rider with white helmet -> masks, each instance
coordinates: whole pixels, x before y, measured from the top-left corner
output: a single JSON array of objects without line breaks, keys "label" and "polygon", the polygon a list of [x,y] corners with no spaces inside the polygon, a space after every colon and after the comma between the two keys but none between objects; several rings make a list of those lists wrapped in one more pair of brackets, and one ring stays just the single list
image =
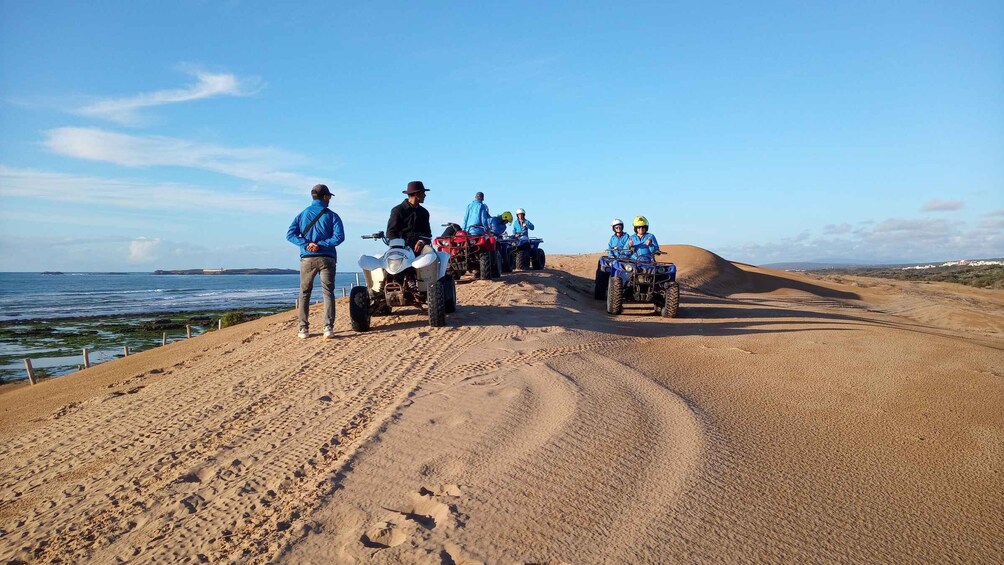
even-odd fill
[{"label": "rider with white helmet", "polygon": [[618,258],[625,258],[629,257],[631,253],[628,249],[630,240],[629,234],[625,233],[623,221],[618,218],[611,220],[611,226],[613,233],[608,242],[608,256]]},{"label": "rider with white helmet", "polygon": [[654,261],[656,252],[660,251],[659,245],[654,234],[648,233],[649,223],[647,219],[643,216],[636,216],[632,223],[636,234],[630,236],[629,246],[634,250],[632,257],[634,259],[649,261]]},{"label": "rider with white helmet", "polygon": [[525,210],[522,208],[517,208],[516,213],[516,219],[513,223],[513,234],[518,237],[520,243],[525,243],[529,241],[529,230],[534,230],[534,225],[525,216]]}]

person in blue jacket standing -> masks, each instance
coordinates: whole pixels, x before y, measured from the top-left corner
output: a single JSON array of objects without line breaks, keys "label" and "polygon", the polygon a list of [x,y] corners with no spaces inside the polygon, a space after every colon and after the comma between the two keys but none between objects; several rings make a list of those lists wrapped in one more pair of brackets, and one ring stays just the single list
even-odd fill
[{"label": "person in blue jacket standing", "polygon": [[332,194],[325,184],[317,184],[311,189],[312,203],[293,219],[287,232],[287,240],[300,248],[300,291],[298,309],[299,338],[304,339],[309,335],[309,307],[315,274],[320,275],[324,304],[324,338],[334,338],[333,328],[335,317],[334,286],[337,258],[336,247],[344,241],[344,232],[342,222],[339,216],[328,208]]},{"label": "person in blue jacket standing", "polygon": [[482,192],[477,192],[474,197],[474,201],[469,204],[466,210],[464,222],[464,231],[472,235],[483,235],[490,225],[491,217],[487,206],[483,203],[484,195]]},{"label": "person in blue jacket standing", "polygon": [[615,218],[611,223],[611,227],[613,234],[610,238],[608,244],[608,256],[616,258],[627,258],[631,255],[631,251],[629,251],[630,235],[624,232],[624,225],[622,220]]},{"label": "person in blue jacket standing", "polygon": [[647,219],[643,216],[636,216],[633,222],[635,234],[630,236],[630,246],[633,250],[632,259],[655,262],[655,253],[660,251],[659,245],[654,234],[648,233],[649,223]]},{"label": "person in blue jacket standing", "polygon": [[526,219],[525,210],[522,208],[517,208],[516,213],[516,220],[513,224],[513,233],[518,239],[520,244],[529,242],[529,231],[534,229],[533,223]]}]

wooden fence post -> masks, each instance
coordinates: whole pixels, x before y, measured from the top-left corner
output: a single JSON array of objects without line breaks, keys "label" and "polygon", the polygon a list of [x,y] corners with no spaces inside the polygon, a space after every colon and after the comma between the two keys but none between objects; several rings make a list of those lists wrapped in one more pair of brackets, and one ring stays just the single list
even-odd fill
[{"label": "wooden fence post", "polygon": [[222,330],[222,318],[218,320],[218,330]]},{"label": "wooden fence post", "polygon": [[91,364],[90,363],[89,357],[89,353],[87,348],[83,348],[82,351],[84,364],[84,368],[90,368]]},{"label": "wooden fence post", "polygon": [[356,286],[360,286],[360,275],[359,273],[355,273],[355,282]]},{"label": "wooden fence post", "polygon": [[35,376],[32,364],[30,359],[26,358],[25,357],[24,362],[30,384],[33,385],[37,384],[37,380]]},{"label": "wooden fence post", "polygon": [[165,331],[162,336],[162,346],[167,344],[167,340],[166,333]]},{"label": "wooden fence post", "polygon": [[188,338],[192,338],[191,327],[190,325],[186,325],[186,337]]},{"label": "wooden fence post", "polygon": [[123,352],[125,357],[129,356],[129,348],[127,344],[123,346]]}]

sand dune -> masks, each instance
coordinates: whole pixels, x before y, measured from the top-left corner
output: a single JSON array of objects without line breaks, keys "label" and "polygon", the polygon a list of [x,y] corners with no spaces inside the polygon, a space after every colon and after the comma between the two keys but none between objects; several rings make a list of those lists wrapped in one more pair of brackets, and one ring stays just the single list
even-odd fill
[{"label": "sand dune", "polygon": [[336,340],[296,340],[294,313],[280,314],[0,395],[0,559],[34,562],[133,562],[442,563],[652,563],[704,561],[1001,562],[1004,494],[1004,296],[999,292],[858,278],[821,278],[736,264],[692,246],[666,246],[685,286],[680,319],[662,320],[642,306],[629,306],[621,317],[608,317],[591,293],[595,256],[551,256],[547,270],[460,285],[460,308],[445,328],[429,328],[414,310],[375,319],[372,333],[352,334],[340,306]]}]

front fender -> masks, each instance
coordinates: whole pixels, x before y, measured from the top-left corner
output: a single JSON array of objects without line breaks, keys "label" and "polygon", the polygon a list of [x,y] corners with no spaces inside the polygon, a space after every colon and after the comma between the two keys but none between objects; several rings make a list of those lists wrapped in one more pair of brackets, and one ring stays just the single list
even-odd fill
[{"label": "front fender", "polygon": [[382,257],[378,257],[370,255],[362,255],[358,261],[359,267],[365,271],[374,271],[382,268]]},{"label": "front fender", "polygon": [[416,269],[422,269],[431,265],[437,260],[442,252],[434,252],[430,253],[426,253],[422,254],[410,265]]}]

